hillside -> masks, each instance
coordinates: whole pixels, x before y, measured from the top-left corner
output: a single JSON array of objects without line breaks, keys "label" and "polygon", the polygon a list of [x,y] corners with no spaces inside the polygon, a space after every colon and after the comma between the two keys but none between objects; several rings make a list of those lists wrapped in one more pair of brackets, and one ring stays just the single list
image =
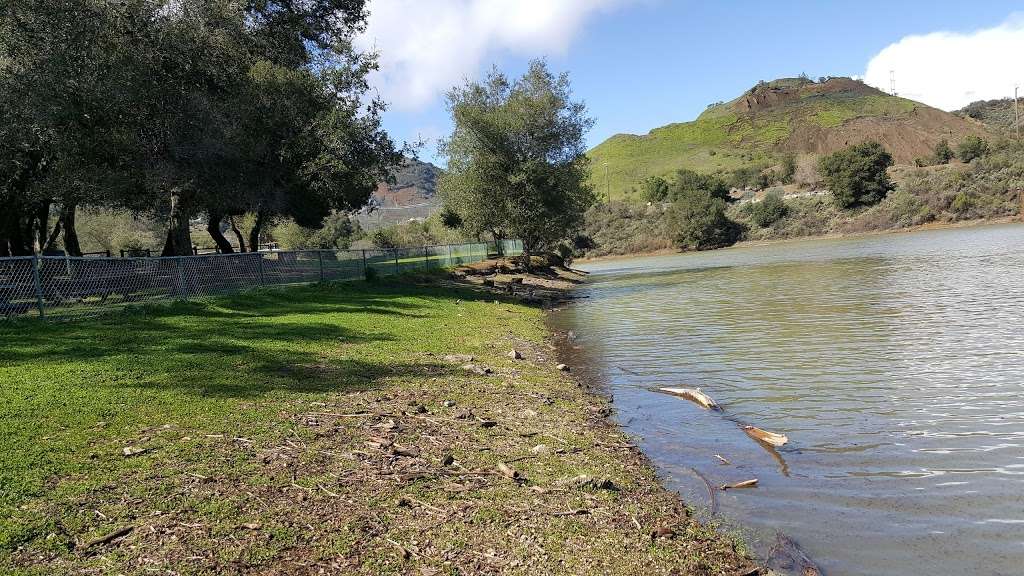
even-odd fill
[{"label": "hillside", "polygon": [[998,100],[976,101],[954,113],[959,116],[976,120],[994,130],[1009,132],[1014,132],[1016,119],[1013,99],[1007,98]]},{"label": "hillside", "polygon": [[653,130],[646,135],[618,134],[589,151],[593,169],[592,183],[602,192],[608,191],[611,199],[629,196],[636,185],[648,176],[666,176],[682,167],[704,172],[726,173],[744,167],[765,168],[775,165],[784,153],[798,154],[802,166],[810,166],[815,156],[837,150],[849,144],[871,139],[882,142],[900,164],[911,164],[915,158],[928,155],[939,140],[945,138],[955,143],[970,134],[987,135],[990,130],[983,125],[914,101],[890,95],[851,78],[830,78],[817,82],[804,78],[791,78],[760,83],[732,101],[712,105],[694,121],[672,124]]},{"label": "hillside", "polygon": [[438,209],[440,202],[436,195],[436,182],[441,170],[433,164],[411,158],[402,166],[393,172],[394,183],[381,182],[367,204],[355,217],[364,229],[370,230],[407,221],[412,218],[426,218]]}]

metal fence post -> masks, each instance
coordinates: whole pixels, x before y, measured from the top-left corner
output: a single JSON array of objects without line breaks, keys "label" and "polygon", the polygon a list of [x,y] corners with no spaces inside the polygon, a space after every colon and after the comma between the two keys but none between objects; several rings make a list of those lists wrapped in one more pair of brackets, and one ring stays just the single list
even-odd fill
[{"label": "metal fence post", "polygon": [[366,254],[366,250],[364,249],[360,252],[362,252],[363,274],[364,278],[365,278],[368,270]]},{"label": "metal fence post", "polygon": [[427,246],[424,246],[423,251],[424,249],[424,267],[425,269],[429,267],[429,263],[428,248]]},{"label": "metal fence post", "polygon": [[181,262],[182,256],[175,257],[175,264],[177,275],[177,291],[179,299],[186,299],[184,281],[183,272]]},{"label": "metal fence post", "polygon": [[259,283],[260,286],[263,286],[265,282],[264,277],[264,268],[262,254],[257,250],[255,253],[258,261]]},{"label": "metal fence post", "polygon": [[325,282],[325,275],[323,257],[323,251],[321,250],[317,252],[319,261],[320,280],[321,284]]},{"label": "metal fence post", "polygon": [[44,302],[41,281],[40,275],[39,256],[34,254],[32,259],[33,265],[33,277],[37,300],[39,315],[41,319],[45,318]]},{"label": "metal fence post", "polygon": [[399,263],[398,250],[394,248],[395,271],[395,275],[399,273]]},{"label": "metal fence post", "polygon": [[448,266],[450,267],[454,265],[454,262],[452,254],[452,247],[450,243],[447,247],[448,249],[449,260],[448,261]]}]

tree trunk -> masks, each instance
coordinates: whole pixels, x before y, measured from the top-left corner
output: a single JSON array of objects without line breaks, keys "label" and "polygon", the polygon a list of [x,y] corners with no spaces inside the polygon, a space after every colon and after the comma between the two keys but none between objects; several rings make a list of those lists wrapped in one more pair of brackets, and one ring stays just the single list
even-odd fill
[{"label": "tree trunk", "polygon": [[256,218],[252,230],[250,231],[249,238],[250,250],[253,252],[258,252],[260,243],[259,240],[263,225],[264,226],[266,217],[264,211],[258,210],[256,214]]},{"label": "tree trunk", "polygon": [[228,221],[230,226],[237,239],[239,246],[239,252],[243,253],[246,252],[246,245],[245,241],[244,236],[238,227],[236,226],[233,215],[228,215]]},{"label": "tree trunk", "polygon": [[26,235],[24,206],[17,202],[12,202],[0,212],[0,238],[3,238],[3,247],[0,247],[0,252],[12,256],[26,256],[32,254],[31,235]]},{"label": "tree trunk", "polygon": [[44,245],[43,244],[42,252],[45,253],[51,250],[56,240],[62,229],[62,219],[58,218],[53,230],[48,237]]},{"label": "tree trunk", "polygon": [[490,230],[496,246],[496,252],[498,257],[504,257],[505,255],[503,244],[503,235],[499,232],[495,230]]},{"label": "tree trunk", "polygon": [[207,230],[222,254],[229,254],[234,252],[233,246],[222,233],[220,227],[225,215],[221,213],[210,210],[208,213],[208,219]]},{"label": "tree trunk", "polygon": [[46,201],[38,206],[34,215],[29,223],[29,228],[31,232],[34,253],[42,253],[43,250],[47,243],[49,228],[49,222],[50,202]]},{"label": "tree trunk", "polygon": [[528,273],[532,271],[531,248],[530,244],[524,240],[523,242],[522,263],[524,270]]},{"label": "tree trunk", "polygon": [[77,234],[76,227],[76,217],[77,203],[69,202],[63,206],[60,217],[59,224],[62,228],[64,250],[68,255],[78,257],[82,255],[82,251]]},{"label": "tree trunk", "polygon": [[180,192],[175,190],[170,193],[170,211],[168,221],[168,230],[164,248],[160,256],[188,256],[193,254],[189,226],[189,216]]}]

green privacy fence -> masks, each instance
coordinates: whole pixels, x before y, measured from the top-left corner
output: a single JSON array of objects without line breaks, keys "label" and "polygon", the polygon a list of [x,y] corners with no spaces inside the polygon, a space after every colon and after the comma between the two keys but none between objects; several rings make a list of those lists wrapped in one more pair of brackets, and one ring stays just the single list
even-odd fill
[{"label": "green privacy fence", "polygon": [[253,253],[217,254],[177,257],[86,258],[59,256],[37,256],[0,258],[0,319],[33,315],[45,318],[72,318],[93,316],[130,305],[169,300],[180,300],[234,292],[249,288],[359,279],[365,277],[370,268],[379,277],[417,270],[451,267],[486,260],[489,248],[485,242],[396,249],[267,251]]}]

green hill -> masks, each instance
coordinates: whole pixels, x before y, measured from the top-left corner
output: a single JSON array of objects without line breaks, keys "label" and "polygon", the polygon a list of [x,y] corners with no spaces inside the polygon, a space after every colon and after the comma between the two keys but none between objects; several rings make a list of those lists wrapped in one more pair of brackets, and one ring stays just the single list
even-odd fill
[{"label": "green hill", "polygon": [[645,135],[618,134],[589,151],[593,169],[592,184],[611,199],[629,197],[644,178],[651,176],[668,176],[681,167],[708,173],[727,173],[743,167],[762,169],[778,164],[784,153],[798,154],[805,165],[819,154],[832,152],[849,144],[871,139],[883,142],[899,163],[910,164],[916,157],[927,156],[940,139],[946,138],[955,143],[968,134],[988,134],[984,126],[910,100],[890,95],[849,78],[830,78],[817,82],[804,78],[787,78],[758,84],[734,100],[710,106],[695,121],[672,124],[655,129]]}]

